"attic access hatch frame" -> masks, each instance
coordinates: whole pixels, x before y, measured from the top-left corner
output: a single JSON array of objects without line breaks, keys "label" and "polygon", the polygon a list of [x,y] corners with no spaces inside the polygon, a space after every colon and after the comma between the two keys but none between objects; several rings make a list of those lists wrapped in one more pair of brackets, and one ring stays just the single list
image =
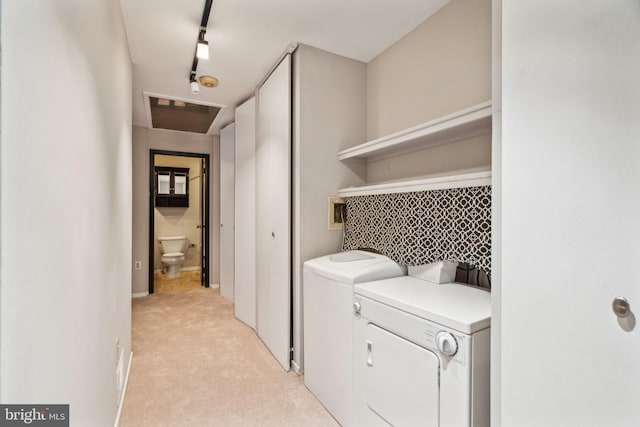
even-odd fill
[{"label": "attic access hatch frame", "polygon": [[[227,108],[227,105],[213,103],[200,101],[195,102],[192,100],[164,95],[148,92],[143,92],[145,112],[146,124],[149,129],[156,129],[177,132],[187,132],[205,135],[212,135],[212,130],[222,118]],[[158,127],[154,127],[153,123],[151,107],[151,98],[165,99],[165,100],[181,102],[187,104],[191,104],[199,106],[212,107],[218,108],[219,110],[205,133],[193,131],[170,129]]]}]

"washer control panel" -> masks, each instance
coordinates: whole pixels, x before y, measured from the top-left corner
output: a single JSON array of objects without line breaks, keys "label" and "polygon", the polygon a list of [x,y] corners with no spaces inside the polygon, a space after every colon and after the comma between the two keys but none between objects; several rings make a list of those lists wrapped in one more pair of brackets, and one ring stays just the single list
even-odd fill
[{"label": "washer control panel", "polygon": [[446,355],[451,356],[455,355],[458,350],[458,346],[457,341],[454,335],[449,332],[441,331],[436,334],[436,340],[437,346],[439,351]]},{"label": "washer control panel", "polygon": [[466,364],[466,348],[469,344],[469,336],[439,324],[402,311],[392,307],[356,294],[353,302],[354,316],[365,319],[374,324],[406,339],[422,347],[442,355],[447,359],[456,361],[464,365]]}]

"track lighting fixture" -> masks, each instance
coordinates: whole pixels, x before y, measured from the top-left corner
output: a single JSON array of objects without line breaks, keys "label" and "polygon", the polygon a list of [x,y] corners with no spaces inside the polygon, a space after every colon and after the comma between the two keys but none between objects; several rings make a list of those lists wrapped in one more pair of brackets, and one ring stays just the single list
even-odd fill
[{"label": "track lighting fixture", "polygon": [[208,43],[204,38],[205,32],[206,31],[201,28],[200,35],[197,44],[196,51],[196,55],[198,59],[205,59],[203,60],[209,59],[209,48]]},{"label": "track lighting fixture", "polygon": [[[208,42],[204,39],[212,4],[212,0],[205,0],[205,4],[201,22],[199,31],[198,40],[196,45],[196,49],[193,60],[192,67],[189,77],[191,92],[195,94],[200,92],[200,87],[196,78],[197,68],[199,59],[209,59],[209,49]],[[215,87],[215,85],[208,85],[205,87]],[[216,86],[217,84],[217,78],[216,80]]]},{"label": "track lighting fixture", "polygon": [[195,94],[199,93],[200,89],[199,84],[196,80],[196,76],[195,71],[192,71],[190,78],[190,85],[191,91],[194,95]]}]

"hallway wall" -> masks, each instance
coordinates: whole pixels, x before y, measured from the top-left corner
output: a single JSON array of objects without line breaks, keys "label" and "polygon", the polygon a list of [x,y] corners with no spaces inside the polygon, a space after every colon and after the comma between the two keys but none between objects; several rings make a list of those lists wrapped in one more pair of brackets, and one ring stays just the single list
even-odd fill
[{"label": "hallway wall", "polygon": [[0,164],[1,175],[0,246],[1,261],[0,284],[0,398],[3,403],[30,404],[70,404],[71,425],[113,426],[116,420],[119,399],[131,352],[131,123],[131,64],[119,2],[112,0],[68,0],[64,1],[14,0],[1,2],[1,103]]}]

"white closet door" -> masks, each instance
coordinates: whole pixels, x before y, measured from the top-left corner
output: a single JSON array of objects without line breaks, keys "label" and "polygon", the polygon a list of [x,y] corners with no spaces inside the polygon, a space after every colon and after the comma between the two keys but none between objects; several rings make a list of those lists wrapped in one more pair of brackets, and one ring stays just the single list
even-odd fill
[{"label": "white closet door", "polygon": [[221,130],[220,139],[220,294],[232,303],[234,299],[234,201],[234,195],[235,187],[234,183],[235,132],[235,127],[233,123]]},{"label": "white closet door", "polygon": [[251,98],[236,109],[235,116],[235,227],[235,317],[252,328],[256,329],[256,215],[255,211],[256,185],[255,174],[256,136],[255,131],[256,125],[255,98]]},{"label": "white closet door", "polygon": [[[640,426],[640,287],[638,277],[640,262],[640,68],[640,3],[636,0],[609,1],[574,1],[564,2],[503,2],[500,16],[502,82],[498,81],[502,104],[494,105],[493,129],[500,142],[495,146],[499,205],[493,220],[498,226],[498,256],[498,279],[492,291],[492,424],[504,426],[602,426],[631,427]],[[627,299],[629,311],[612,309],[624,307],[618,296]],[[531,268],[532,262],[545,268]],[[502,418],[496,424],[494,414]]]},{"label": "white closet door", "polygon": [[258,91],[258,112],[256,150],[256,186],[257,242],[256,265],[257,297],[257,333],[286,371],[290,369],[291,325],[290,317],[291,285],[290,252],[291,122],[291,60],[288,54]]}]

